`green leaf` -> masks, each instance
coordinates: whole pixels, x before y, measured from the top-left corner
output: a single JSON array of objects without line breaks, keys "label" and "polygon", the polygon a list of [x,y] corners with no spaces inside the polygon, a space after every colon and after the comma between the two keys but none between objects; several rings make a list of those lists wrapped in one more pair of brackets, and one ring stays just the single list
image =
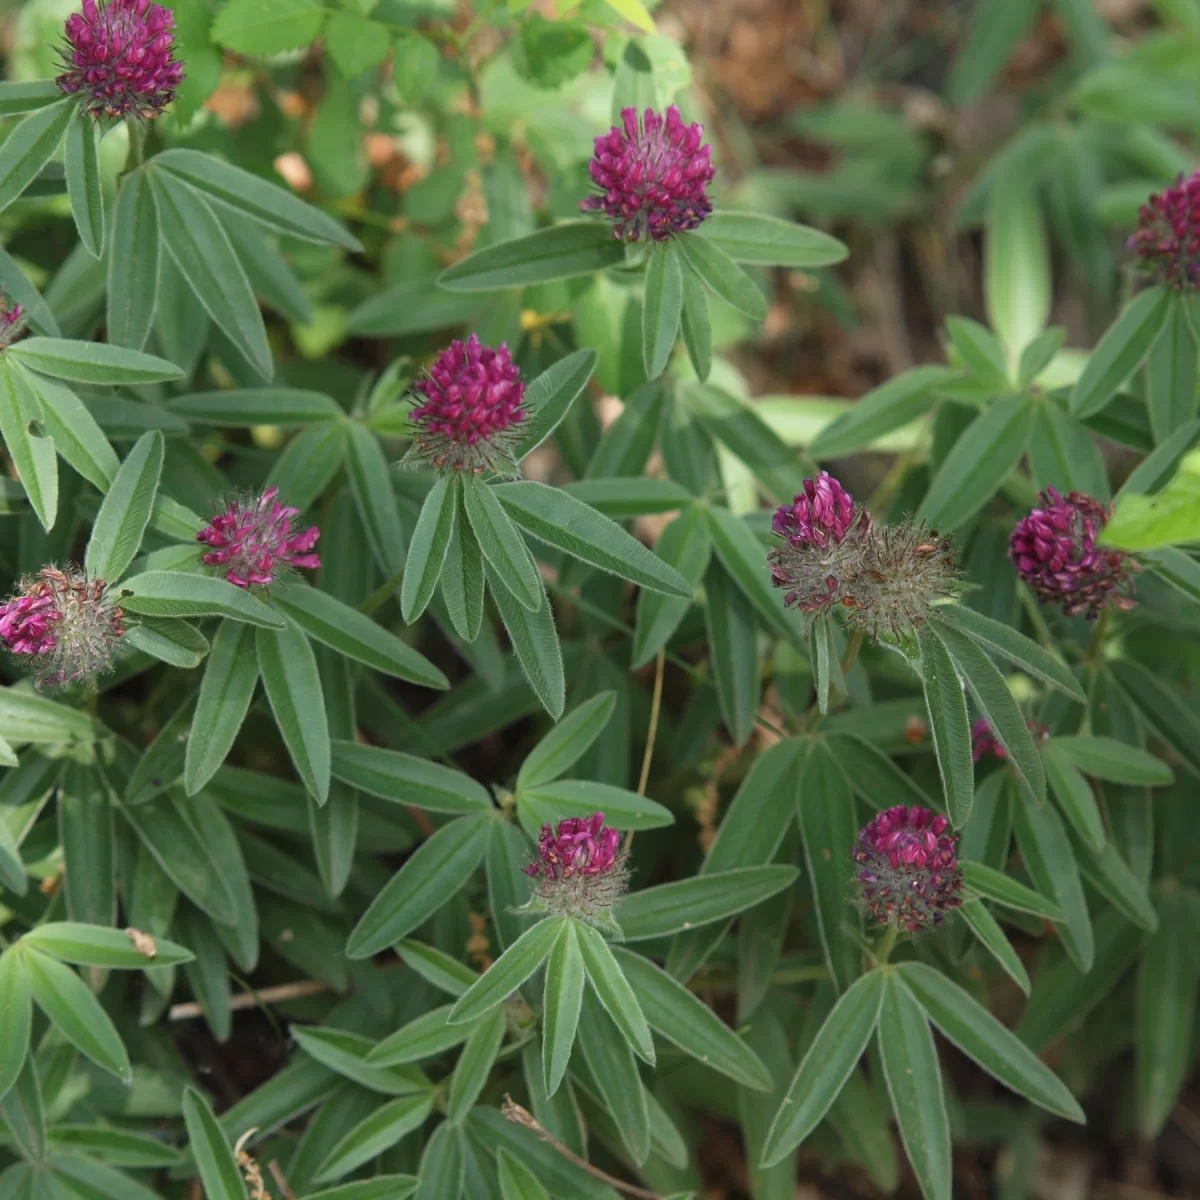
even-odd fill
[{"label": "green leaf", "polygon": [[62,90],[52,78],[26,82],[14,82],[6,81],[0,84],[0,116],[8,117],[34,111],[64,100]]},{"label": "green leaf", "polygon": [[[711,545],[707,515],[700,507],[687,509],[665,527],[656,545],[656,553],[665,562],[674,568],[695,588],[703,577],[710,561]],[[638,597],[636,625],[632,651],[632,667],[637,668],[648,663],[669,640],[692,606],[692,600],[677,599],[644,589]]]},{"label": "green leaf", "polygon": [[453,292],[492,291],[588,275],[624,263],[625,245],[613,236],[609,225],[597,221],[579,220],[566,222],[480,250],[443,271],[437,280],[439,286]]},{"label": "green leaf", "polygon": [[1029,443],[1029,463],[1035,487],[1041,490],[1054,485],[1064,491],[1077,490],[1104,500],[1110,496],[1107,468],[1092,433],[1053,402],[1047,401],[1037,405],[1034,431]]},{"label": "green leaf", "polygon": [[181,617],[222,616],[267,629],[283,628],[286,620],[247,591],[219,578],[174,571],[150,571],[125,579],[120,586],[119,597],[121,605],[129,612],[153,616]]},{"label": "green leaf", "polygon": [[868,447],[877,440],[921,417],[933,407],[937,399],[936,386],[961,377],[960,373],[943,366],[919,366],[899,374],[856,400],[851,408],[824,427],[811,442],[808,453],[821,460],[841,457]]},{"label": "green leaf", "polygon": [[0,1100],[0,1116],[19,1153],[29,1161],[39,1164],[45,1160],[46,1140],[46,1126],[43,1102],[36,1060],[32,1057],[27,1059],[14,1085]]},{"label": "green leaf", "polygon": [[533,788],[527,787],[518,792],[518,817],[531,836],[535,836],[543,823],[554,823],[568,817],[582,817],[599,810],[604,812],[607,824],[622,831],[659,828],[673,824],[674,817],[670,810],[654,801],[622,788],[587,780],[553,780]]},{"label": "green leaf", "polygon": [[396,945],[395,950],[404,963],[437,989],[455,997],[461,997],[476,981],[478,976],[471,968],[435,947],[406,938]]},{"label": "green leaf", "polygon": [[652,34],[656,33],[656,27],[653,19],[642,0],[605,0],[606,4],[621,17],[646,33]]},{"label": "green leaf", "polygon": [[760,321],[766,319],[768,308],[767,301],[753,279],[715,242],[694,234],[685,234],[673,240],[678,245],[685,266],[721,299],[753,320]]},{"label": "green leaf", "polygon": [[1007,753],[1019,781],[1036,803],[1044,803],[1046,792],[1045,773],[1041,756],[1029,730],[1028,725],[1004,679],[979,646],[955,628],[939,623],[933,632],[950,653],[978,709]]},{"label": "green leaf", "polygon": [[96,123],[78,107],[74,118],[68,128],[64,162],[68,195],[74,221],[82,243],[94,257],[99,258],[103,250],[106,228],[103,193],[98,151]]},{"label": "green leaf", "polygon": [[850,252],[842,242],[816,229],[759,213],[722,210],[712,214],[698,229],[698,235],[709,240],[736,262],[769,266],[808,268],[832,265],[844,261]]},{"label": "green leaf", "polygon": [[494,599],[526,680],[544,708],[557,720],[565,706],[565,675],[561,650],[555,628],[552,608],[543,591],[541,605],[537,611],[531,612],[516,599],[488,561],[483,559],[484,570]]},{"label": "green leaf", "polygon": [[599,932],[591,926],[577,922],[575,931],[583,961],[592,989],[622,1036],[641,1059],[651,1066],[655,1064],[656,1056],[648,1024],[635,994],[612,951]]},{"label": "green leaf", "polygon": [[154,431],[142,435],[119,469],[95,519],[85,554],[85,567],[90,576],[102,578],[112,584],[120,580],[140,548],[144,531],[150,519],[156,497],[163,464],[164,442],[161,433]]},{"label": "green leaf", "polygon": [[1187,767],[1194,773],[1200,773],[1200,719],[1172,683],[1134,660],[1123,658],[1111,662],[1111,669],[1123,691],[1127,694],[1152,728],[1175,749]]},{"label": "green leaf", "polygon": [[665,370],[678,336],[683,304],[683,275],[675,239],[651,245],[645,280],[645,292],[642,313],[642,352],[647,378],[654,379]]},{"label": "green leaf", "polygon": [[613,914],[621,928],[626,941],[646,940],[724,920],[792,886],[800,873],[791,865],[774,864],[717,871],[645,889],[627,896],[615,908]]},{"label": "green leaf", "polygon": [[164,938],[155,938],[155,952],[152,958],[139,950],[129,932],[96,925],[74,922],[56,921],[37,926],[22,937],[22,944],[64,962],[79,965],[119,969],[144,969],[149,966],[162,967],[180,964],[193,958],[191,951]]},{"label": "green leaf", "polygon": [[[222,225],[201,193],[168,170],[156,169],[150,173],[163,242],[190,287],[212,319],[261,377],[269,381],[273,374],[273,363],[262,316],[248,280]],[[156,167],[162,166],[162,154],[153,161]],[[225,7],[222,17],[231,10]]]},{"label": "green leaf", "polygon": [[591,698],[560,720],[527,756],[518,773],[516,791],[521,792],[538,788],[559,778],[583,755],[603,731],[611,717],[616,701],[616,693],[607,690]]},{"label": "green leaf", "polygon": [[176,667],[188,669],[198,666],[209,652],[209,643],[199,632],[185,622],[173,619],[145,617],[135,626],[127,628],[124,637],[125,643],[142,652]]},{"label": "green leaf", "polygon": [[476,1023],[462,1051],[451,1080],[447,1101],[447,1121],[460,1125],[470,1112],[488,1079],[506,1033],[507,1015],[502,1007],[497,1007]]},{"label": "green leaf", "polygon": [[651,1145],[650,1119],[646,1092],[639,1076],[637,1064],[627,1038],[615,1026],[593,990],[585,992],[583,1012],[577,1038],[582,1057],[606,1113],[612,1118],[624,1148],[635,1163],[644,1163],[649,1156]]},{"label": "green leaf", "polygon": [[183,1112],[191,1152],[199,1172],[205,1195],[209,1200],[244,1200],[246,1192],[232,1148],[207,1099],[196,1088],[188,1086],[184,1089]]},{"label": "green leaf", "polygon": [[809,1136],[829,1110],[864,1052],[877,1025],[888,981],[884,971],[871,971],[854,982],[841,996],[821,1027],[799,1066],[767,1136],[761,1159],[762,1166],[769,1167],[784,1159]]},{"label": "green leaf", "polygon": [[1048,780],[1058,804],[1070,823],[1088,847],[1097,852],[1103,851],[1106,841],[1106,834],[1099,808],[1091,786],[1080,771],[1048,741],[1043,748],[1043,759]]},{"label": "green leaf", "polygon": [[401,593],[402,617],[409,625],[420,617],[432,598],[454,533],[456,512],[458,507],[458,486],[448,475],[442,475],[436,481],[425,498],[409,547]]},{"label": "green leaf", "polygon": [[574,1043],[583,1000],[586,970],[579,942],[577,921],[565,921],[546,962],[542,1030],[542,1063],[547,1094],[553,1097],[562,1083]]},{"label": "green leaf", "polygon": [[1094,851],[1076,836],[1073,840],[1080,872],[1115,908],[1139,928],[1152,933],[1157,929],[1158,919],[1143,882],[1133,871],[1117,849],[1112,840],[1108,841],[1100,852]]},{"label": "green leaf", "polygon": [[917,638],[921,653],[921,672],[931,735],[946,802],[946,808],[956,828],[964,825],[970,815],[974,800],[974,766],[972,752],[971,728],[962,687],[949,652],[939,639],[927,631],[918,631]]},{"label": "green leaf", "polygon": [[87,1156],[115,1166],[147,1169],[178,1166],[182,1159],[179,1151],[155,1137],[105,1125],[57,1124],[48,1131],[48,1143],[51,1150],[74,1153]]},{"label": "green leaf", "polygon": [[898,967],[900,975],[917,1002],[943,1034],[964,1053],[1005,1086],[1053,1114],[1081,1124],[1085,1122],[1084,1113],[1065,1085],[1013,1034],[957,984],[927,964],[907,961]]},{"label": "green leaf", "polygon": [[1135,1014],[1135,1079],[1138,1125],[1141,1135],[1149,1140],[1159,1136],[1176,1105],[1188,1072],[1193,1024],[1200,982],[1200,959],[1191,951],[1198,897],[1194,890],[1163,886],[1158,893],[1159,929],[1151,938],[1138,966]]},{"label": "green leaf", "polygon": [[306,425],[337,420],[344,415],[340,406],[325,393],[289,388],[248,388],[213,392],[193,393],[172,398],[165,407],[193,423],[246,428],[263,424],[283,426]]},{"label": "green leaf", "polygon": [[84,712],[34,694],[11,687],[0,688],[0,726],[8,739],[15,743],[70,745],[74,743],[90,745],[94,739],[92,719]]},{"label": "green leaf", "polygon": [[760,693],[760,671],[756,628],[750,601],[718,562],[711,562],[704,577],[706,630],[711,662],[723,720],[735,745],[745,745],[753,731]]},{"label": "green leaf", "polygon": [[927,1016],[901,977],[893,971],[887,973],[878,1026],[878,1044],[888,1091],[905,1150],[927,1200],[952,1200],[952,1172],[950,1132],[938,1059]]},{"label": "green leaf", "polygon": [[1167,321],[1170,310],[1169,293],[1162,288],[1152,287],[1137,295],[1105,333],[1089,358],[1073,389],[1070,404],[1072,413],[1080,417],[1088,417],[1103,410],[1120,387],[1146,358]]},{"label": "green leaf", "polygon": [[493,810],[491,798],[483,786],[464,773],[412,755],[347,740],[333,740],[332,745],[332,775],[355,788],[390,801],[431,811],[456,814],[489,813]]},{"label": "green leaf", "polygon": [[1052,362],[1062,348],[1066,334],[1066,330],[1058,325],[1046,330],[1028,344],[1022,352],[1019,361],[1016,381],[1018,388],[1027,389]]},{"label": "green leaf", "polygon": [[1086,774],[1108,781],[1136,786],[1166,786],[1173,782],[1174,774],[1165,762],[1143,750],[1107,736],[1056,736],[1044,743],[1044,750],[1048,752],[1052,749]]},{"label": "green leaf", "polygon": [[1188,313],[1189,299],[1181,293],[1170,293],[1168,309],[1161,333],[1151,348],[1147,363],[1146,382],[1146,402],[1156,443],[1161,443],[1196,415],[1197,343]]},{"label": "green leaf", "polygon": [[295,582],[273,589],[273,599],[277,607],[310,636],[346,656],[379,671],[425,687],[444,688],[449,686],[444,674],[415,649],[362,613],[323,591]]},{"label": "green leaf", "polygon": [[292,1025],[291,1033],[301,1050],[323,1065],[369,1090],[387,1096],[409,1095],[429,1091],[430,1084],[422,1071],[413,1067],[399,1068],[368,1062],[369,1051],[374,1048],[371,1039],[340,1029],[317,1026]]},{"label": "green leaf", "polygon": [[[1025,348],[1044,330],[1051,305],[1051,268],[1048,242],[1035,179],[1022,172],[1006,172],[991,183],[985,221],[984,295],[989,322],[1005,344],[1010,362],[1015,365]],[[1018,4],[1028,5],[1028,0],[1018,0]]]},{"label": "green leaf", "polygon": [[527,415],[518,428],[519,437],[513,449],[514,458],[519,461],[544,442],[560,424],[593,375],[598,359],[596,352],[590,349],[581,349],[558,361],[529,383],[524,394],[524,405]]},{"label": "green leaf", "polygon": [[58,503],[58,480],[57,459],[52,439],[36,432],[43,415],[39,398],[28,376],[11,357],[7,351],[0,362],[0,433],[30,503],[43,527],[49,531],[55,523]]},{"label": "green leaf", "polygon": [[981,98],[987,93],[1023,37],[1034,25],[1039,9],[1036,0],[986,0],[972,9],[968,22],[966,38],[954,58],[946,84],[948,98],[955,107],[964,107]]},{"label": "green leaf", "polygon": [[21,1073],[29,1050],[32,1018],[32,981],[24,952],[17,948],[11,948],[0,955],[0,1098],[6,1096],[12,1089]]},{"label": "green leaf", "polygon": [[379,66],[387,57],[390,50],[389,32],[386,26],[352,12],[334,11],[328,18],[325,29],[326,49],[339,71],[349,80]]},{"label": "green leaf", "polygon": [[[468,513],[485,554],[494,567],[497,563],[488,553],[488,544],[472,511],[472,493],[483,491],[494,495],[516,523],[538,539],[584,562],[649,589],[671,595],[690,598],[693,590],[686,580],[617,524],[567,493],[535,481],[517,481],[498,485],[491,489],[468,486],[465,492]],[[521,592],[511,589],[520,600]]]},{"label": "green leaf", "polygon": [[683,299],[682,316],[682,332],[689,356],[697,377],[702,383],[710,377],[712,362],[712,338],[710,305],[705,287],[695,275],[689,272],[682,276]]},{"label": "green leaf", "polygon": [[1063,910],[1056,904],[1005,874],[982,863],[964,860],[961,865],[967,887],[973,892],[1003,906],[1054,921],[1062,921],[1066,918]]},{"label": "green leaf", "polygon": [[102,385],[117,384],[135,384],[178,379],[183,371],[167,360],[118,346],[89,342],[52,338],[34,337],[22,340],[6,354],[33,371],[55,378]]},{"label": "green leaf", "polygon": [[120,460],[90,411],[76,395],[62,383],[23,372],[24,379],[32,386],[40,402],[43,428],[54,444],[55,451],[81,475],[102,492],[107,492],[120,467]]},{"label": "green leaf", "polygon": [[534,1173],[524,1162],[501,1147],[497,1156],[498,1170],[498,1180],[502,1200],[551,1200],[550,1195]]},{"label": "green leaf", "polygon": [[448,1018],[453,1006],[445,1005],[429,1011],[409,1022],[377,1044],[367,1055],[368,1064],[382,1066],[394,1066],[417,1062],[434,1057],[464,1042],[471,1033],[472,1023],[450,1024]]},{"label": "green leaf", "polygon": [[1027,971],[999,924],[982,902],[977,899],[964,900],[958,910],[959,914],[974,935],[1028,998],[1031,986]]},{"label": "green leaf", "polygon": [[265,58],[306,46],[319,35],[325,14],[315,0],[278,0],[266,8],[252,0],[232,0],[219,11],[212,27],[212,40],[230,50],[250,57]]},{"label": "green leaf", "polygon": [[54,156],[75,114],[76,103],[71,97],[32,111],[11,130],[0,148],[0,211],[11,205],[32,182],[42,169]]},{"label": "green leaf", "polygon": [[444,1197],[461,1196],[465,1177],[464,1141],[460,1128],[443,1121],[434,1131],[426,1143],[418,1171],[420,1184],[414,1200],[440,1200]]},{"label": "green leaf", "polygon": [[258,659],[255,651],[253,627],[230,619],[223,619],[213,640],[187,743],[184,770],[184,784],[188,795],[194,795],[204,787],[225,761],[246,716],[259,676]]},{"label": "green leaf", "polygon": [[935,620],[953,625],[986,650],[1007,659],[1031,675],[1073,699],[1083,703],[1087,698],[1075,676],[1062,660],[1016,630],[963,605],[942,607],[935,616]]},{"label": "green leaf", "polygon": [[259,673],[278,726],[300,779],[320,805],[329,798],[329,725],[316,657],[306,635],[295,623],[289,622],[285,629],[259,629],[255,637]]},{"label": "green leaf", "polygon": [[459,999],[450,1013],[449,1023],[458,1024],[474,1021],[502,1003],[530,977],[550,954],[556,941],[562,935],[565,918],[551,917],[535,923],[489,967]]},{"label": "green leaf", "polygon": [[1061,820],[1054,808],[1045,802],[1035,803],[1022,793],[1013,797],[1013,825],[1022,858],[1039,892],[1054,899],[1065,915],[1065,923],[1059,927],[1059,934],[1065,948],[1082,971],[1090,970],[1095,952],[1092,926],[1075,856]]},{"label": "green leaf", "polygon": [[952,347],[958,357],[976,377],[1003,390],[1008,383],[1008,372],[1004,349],[996,335],[984,326],[967,317],[948,316],[945,323]]},{"label": "green leaf", "polygon": [[85,1056],[126,1083],[132,1080],[132,1071],[125,1048],[110,1018],[90,991],[74,971],[39,951],[27,950],[25,956],[34,1000],[63,1036]]},{"label": "green leaf", "polygon": [[4,250],[0,248],[0,284],[13,302],[21,305],[32,329],[36,332],[56,337],[61,333],[58,323],[45,300],[16,261]]},{"label": "green leaf", "polygon": [[[290,191],[208,153],[184,148],[171,148],[155,155],[153,161],[155,167],[169,172],[210,196],[266,225],[291,237],[307,241],[337,245],[354,252],[363,250],[359,241],[323,212],[301,200]],[[294,0],[286,0],[283,5],[271,8],[270,19],[279,19]],[[263,15],[263,10],[242,0],[242,8]],[[229,11],[227,6],[222,11],[222,17]]]},{"label": "green leaf", "polygon": [[943,531],[959,528],[994,496],[1026,451],[1033,424],[1034,406],[1027,396],[1007,396],[993,402],[961,435],[935,474],[920,509],[926,520]]},{"label": "green leaf", "polygon": [[771,1090],[771,1077],[766,1065],[713,1011],[691,991],[645,957],[617,945],[612,951],[634,993],[650,1027],[685,1053],[744,1087],[764,1091]]},{"label": "green leaf", "polygon": [[445,825],[424,842],[377,895],[351,933],[345,949],[350,959],[365,959],[394,944],[419,926],[458,892],[482,860],[486,849],[490,816],[456,819]]},{"label": "green leaf", "polygon": [[[472,479],[467,481],[463,491],[465,513],[487,563],[488,579],[497,581],[528,611],[536,613],[545,601],[544,591],[536,565],[521,536],[507,514],[494,489]],[[553,498],[562,498],[550,488],[545,489]]]},{"label": "green leaf", "polygon": [[456,634],[468,643],[474,643],[482,628],[484,607],[484,573],[482,553],[466,519],[460,496],[454,532],[449,545],[441,576],[442,595],[451,624]]}]

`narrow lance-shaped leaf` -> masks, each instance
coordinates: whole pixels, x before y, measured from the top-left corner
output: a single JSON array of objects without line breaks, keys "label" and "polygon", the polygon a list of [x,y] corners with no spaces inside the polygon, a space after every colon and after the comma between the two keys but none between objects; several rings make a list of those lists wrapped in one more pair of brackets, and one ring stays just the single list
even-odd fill
[{"label": "narrow lance-shaped leaf", "polygon": [[586,977],[585,963],[580,949],[575,922],[563,922],[562,931],[553,946],[546,964],[543,1010],[543,1069],[547,1093],[553,1097],[563,1080],[573,1047],[580,1014]]},{"label": "narrow lance-shaped leaf", "polygon": [[532,975],[551,952],[563,930],[564,918],[547,918],[536,923],[505,951],[456,1003],[448,1021],[453,1024],[475,1020],[505,1000]]},{"label": "narrow lance-shaped leaf", "polygon": [[78,107],[74,120],[68,128],[65,161],[67,187],[73,218],[82,243],[93,256],[99,258],[102,252],[105,238],[105,212],[97,142],[98,138],[96,123]]},{"label": "narrow lance-shaped leaf", "polygon": [[244,1200],[246,1192],[233,1150],[207,1099],[195,1088],[187,1087],[183,1099],[183,1113],[191,1150],[208,1200]]},{"label": "narrow lance-shaped leaf", "polygon": [[683,302],[683,276],[675,238],[651,245],[645,284],[645,295],[642,312],[643,332],[643,358],[648,379],[657,378],[665,369],[678,336]]},{"label": "narrow lance-shaped leaf", "polygon": [[635,995],[612,951],[599,932],[592,926],[580,923],[576,927],[580,950],[591,987],[617,1028],[636,1054],[652,1067],[656,1059],[653,1042],[647,1022]]},{"label": "narrow lance-shaped leaf", "polygon": [[85,555],[85,566],[90,576],[102,578],[111,584],[120,579],[140,548],[143,534],[153,511],[163,464],[164,446],[162,435],[155,430],[145,434],[139,439],[118,471],[95,519]]},{"label": "narrow lance-shaped leaf", "polygon": [[410,624],[421,616],[433,595],[454,533],[458,486],[448,476],[442,475],[437,480],[424,501],[410,544],[401,591],[401,606],[403,619]]}]

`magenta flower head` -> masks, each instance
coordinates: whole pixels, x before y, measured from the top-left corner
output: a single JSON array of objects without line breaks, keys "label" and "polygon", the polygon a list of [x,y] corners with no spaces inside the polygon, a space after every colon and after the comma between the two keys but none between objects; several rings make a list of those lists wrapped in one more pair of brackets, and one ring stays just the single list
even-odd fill
[{"label": "magenta flower head", "polygon": [[597,812],[588,817],[563,819],[555,826],[543,824],[539,838],[537,856],[523,871],[538,882],[529,909],[576,917],[609,929],[615,928],[610,913],[627,888],[628,872],[618,830],[604,825],[604,813]]},{"label": "magenta flower head", "polygon": [[69,45],[63,52],[65,71],[55,80],[62,91],[83,96],[83,104],[93,117],[153,117],[172,100],[184,77],[183,65],[174,58],[173,12],[148,0],[109,0],[101,5],[95,0],[84,0],[81,13],[73,14],[66,22],[66,35]]},{"label": "magenta flower head", "polygon": [[456,339],[438,356],[427,375],[413,386],[424,399],[410,414],[418,429],[413,446],[404,461],[431,464],[438,468],[479,473],[489,470],[512,474],[516,468],[513,452],[519,426],[528,416],[524,404],[525,384],[507,346],[485,347],[473,333],[465,342]]},{"label": "magenta flower head", "polygon": [[1073,491],[1065,498],[1051,486],[1038,495],[1040,506],[1019,522],[1010,536],[1010,557],[1022,579],[1031,586],[1043,602],[1061,605],[1067,615],[1085,614],[1090,621],[1097,617],[1111,597],[1121,610],[1134,607],[1132,574],[1139,566],[1126,552],[1096,546],[1096,538],[1108,521],[1109,511],[1098,499]]},{"label": "magenta flower head", "polygon": [[843,593],[842,589],[856,572],[861,540],[869,534],[870,521],[865,511],[858,512],[851,496],[836,479],[823,472],[816,480],[807,479],[791,504],[780,507],[773,516],[772,529],[783,543],[769,553],[769,562],[774,586],[787,589],[784,604],[808,612],[826,611]]},{"label": "magenta flower head", "polygon": [[30,658],[38,687],[91,681],[111,668],[119,639],[124,635],[123,610],[111,601],[104,580],[90,578],[77,567],[69,566],[62,570],[49,566],[22,580],[15,595],[0,607],[0,638],[15,656]]},{"label": "magenta flower head", "polygon": [[1137,255],[1142,267],[1159,283],[1176,290],[1193,290],[1200,286],[1200,170],[1186,179],[1180,173],[1175,185],[1151,196],[1139,211],[1137,228],[1126,244],[1127,250]]},{"label": "magenta flower head", "polygon": [[700,145],[704,127],[698,124],[685,125],[676,106],[671,105],[663,116],[647,108],[640,124],[635,108],[622,109],[622,125],[595,139],[595,151],[588,172],[599,193],[580,202],[581,211],[602,211],[613,223],[616,238],[635,243],[647,237],[658,242],[695,228],[713,212],[706,185],[714,178],[710,145]]},{"label": "magenta flower head", "polygon": [[895,924],[912,934],[943,923],[947,911],[961,904],[962,874],[957,863],[956,838],[948,832],[948,819],[921,806],[897,806],[881,812],[861,831],[853,858],[859,866],[857,881],[862,902],[872,919],[879,924]]},{"label": "magenta flower head", "polygon": [[6,292],[0,289],[0,350],[4,349],[18,339],[25,331],[26,324],[25,313],[22,305],[10,302]]},{"label": "magenta flower head", "polygon": [[312,551],[320,535],[318,527],[312,526],[303,532],[293,533],[292,520],[301,510],[278,503],[278,487],[269,487],[260,493],[235,497],[195,538],[213,549],[201,557],[205,565],[224,568],[225,579],[239,587],[248,588],[252,585],[269,586],[280,573],[291,568],[315,569],[320,566],[319,556]]}]

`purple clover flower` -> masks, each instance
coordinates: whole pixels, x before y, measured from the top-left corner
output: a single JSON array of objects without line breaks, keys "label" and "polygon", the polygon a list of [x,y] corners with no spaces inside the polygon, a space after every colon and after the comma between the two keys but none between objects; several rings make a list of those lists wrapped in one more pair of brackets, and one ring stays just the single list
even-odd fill
[{"label": "purple clover flower", "polygon": [[600,192],[580,202],[582,212],[602,211],[614,224],[614,235],[621,240],[634,243],[646,237],[659,242],[699,226],[713,211],[706,187],[714,177],[710,145],[701,145],[703,127],[699,124],[685,125],[676,106],[671,105],[664,116],[646,108],[640,124],[634,107],[621,110],[622,127],[611,127],[608,133],[595,139],[595,151],[588,173]]},{"label": "purple clover flower", "polygon": [[619,831],[604,825],[604,813],[597,812],[587,817],[563,819],[555,826],[543,824],[539,838],[537,857],[523,869],[529,877],[538,881],[532,907],[543,911],[576,917],[600,925],[610,925],[612,908],[625,892],[628,880],[626,856],[622,850]]},{"label": "purple clover flower", "polygon": [[1039,494],[1039,506],[1017,524],[1010,537],[1010,557],[1020,575],[1045,603],[1059,604],[1067,615],[1085,614],[1090,621],[1096,618],[1111,596],[1120,609],[1133,608],[1131,573],[1138,569],[1135,561],[1122,551],[1096,547],[1096,537],[1108,522],[1109,510],[1095,498],[1073,491],[1065,498],[1051,486]]},{"label": "purple clover flower", "polygon": [[111,668],[118,640],[124,635],[123,610],[111,601],[104,580],[90,578],[77,567],[69,566],[62,570],[48,565],[34,576],[23,579],[14,597],[0,607],[0,638],[14,655],[34,659],[37,687],[90,681]]},{"label": "purple clover flower", "polygon": [[418,427],[413,456],[440,469],[467,470],[478,474],[486,470],[514,470],[511,449],[517,426],[527,418],[524,402],[525,384],[506,344],[495,348],[482,345],[474,333],[464,342],[456,339],[437,357],[427,376],[413,386],[424,399],[410,414]]},{"label": "purple clover flower", "polygon": [[807,543],[814,543],[823,548],[832,540],[839,543],[844,539],[851,526],[854,516],[854,501],[838,481],[823,470],[817,480],[806,479],[803,483],[803,491],[795,496],[792,504],[780,507],[773,516],[772,529],[797,549]]},{"label": "purple clover flower", "polygon": [[148,0],[111,0],[101,5],[95,0],[84,0],[82,10],[68,18],[65,27],[69,48],[63,52],[66,71],[58,76],[56,82],[64,93],[84,95],[84,105],[93,117],[151,117],[172,100],[184,77],[183,65],[174,58],[173,12]]},{"label": "purple clover flower", "polygon": [[10,303],[6,293],[0,290],[0,350],[7,348],[24,333],[26,324],[25,313],[22,305]]},{"label": "purple clover flower", "polygon": [[856,878],[864,907],[875,922],[885,925],[893,923],[913,934],[943,923],[947,911],[961,904],[962,874],[957,863],[957,838],[948,832],[948,819],[921,806],[897,806],[879,813],[861,832],[853,856],[860,869]]},{"label": "purple clover flower", "polygon": [[1175,185],[1151,196],[1139,211],[1137,229],[1126,242],[1126,249],[1138,256],[1143,267],[1162,285],[1177,290],[1200,288],[1200,170],[1186,178],[1180,173]]},{"label": "purple clover flower", "polygon": [[214,548],[201,557],[204,565],[225,567],[225,579],[239,587],[248,588],[252,585],[269,586],[280,571],[289,568],[315,569],[320,566],[319,556],[312,551],[320,535],[318,527],[313,526],[300,533],[292,533],[292,518],[299,514],[299,509],[277,502],[278,488],[270,486],[259,494],[237,497],[196,536],[196,540]]}]

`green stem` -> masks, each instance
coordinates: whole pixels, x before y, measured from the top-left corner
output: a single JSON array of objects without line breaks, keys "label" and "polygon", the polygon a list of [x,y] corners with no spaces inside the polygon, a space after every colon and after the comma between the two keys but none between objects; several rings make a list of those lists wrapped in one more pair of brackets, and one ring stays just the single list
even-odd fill
[{"label": "green stem", "polygon": [[843,676],[847,676],[856,662],[865,639],[865,630],[859,629],[854,631],[849,640],[841,662],[841,668]]},{"label": "green stem", "polygon": [[878,966],[886,965],[898,941],[900,930],[896,922],[892,920],[887,927],[885,934],[873,952],[873,956]]},{"label": "green stem", "polygon": [[1093,666],[1098,666],[1102,658],[1104,645],[1108,630],[1112,611],[1110,607],[1105,607],[1102,611],[1094,626],[1088,650],[1088,659]]},{"label": "green stem", "polygon": [[360,604],[359,611],[365,615],[371,615],[381,607],[394,593],[402,584],[404,572],[402,568],[394,574],[372,594]]}]

